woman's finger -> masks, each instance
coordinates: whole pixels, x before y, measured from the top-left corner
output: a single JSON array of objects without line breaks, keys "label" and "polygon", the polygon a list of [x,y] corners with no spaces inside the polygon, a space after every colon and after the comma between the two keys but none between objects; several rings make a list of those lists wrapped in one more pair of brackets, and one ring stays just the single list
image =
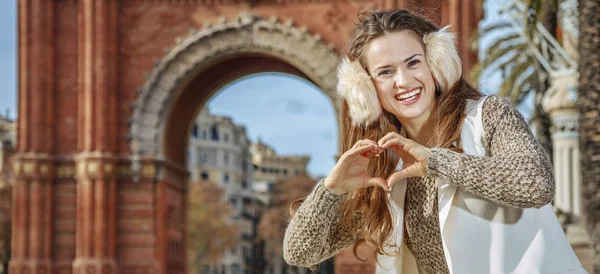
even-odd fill
[{"label": "woman's finger", "polygon": [[395,139],[390,139],[380,145],[381,148],[386,149],[391,148],[393,146],[397,146],[401,147],[404,145],[399,141],[401,140]]},{"label": "woman's finger", "polygon": [[409,177],[408,169],[404,169],[393,173],[388,179],[386,183],[388,188],[391,189],[393,186],[395,184],[403,179],[405,179],[411,177],[410,175]]},{"label": "woman's finger", "polygon": [[389,191],[390,188],[385,180],[381,178],[377,177],[373,177],[369,179],[364,183],[364,186],[375,186],[380,187],[387,191]]},{"label": "woman's finger", "polygon": [[391,139],[394,139],[398,137],[401,137],[398,133],[394,132],[389,132],[376,143],[380,146],[387,141]]},{"label": "woman's finger", "polygon": [[362,145],[364,146],[359,146],[355,148],[350,149],[346,154],[348,156],[355,156],[362,155],[366,157],[366,155],[363,155],[363,153],[368,152],[375,149],[375,146],[373,145]]},{"label": "woman's finger", "polygon": [[364,140],[360,140],[355,143],[352,148],[354,148],[367,145],[372,145],[377,146],[377,143],[375,141],[368,139],[362,139]]},{"label": "woman's finger", "polygon": [[404,169],[401,170],[393,173],[393,174],[388,177],[387,183],[390,190],[392,186],[396,183],[403,179],[415,177],[425,176],[426,175],[421,173],[424,173],[419,171],[422,169],[420,169],[418,164],[413,164]]}]

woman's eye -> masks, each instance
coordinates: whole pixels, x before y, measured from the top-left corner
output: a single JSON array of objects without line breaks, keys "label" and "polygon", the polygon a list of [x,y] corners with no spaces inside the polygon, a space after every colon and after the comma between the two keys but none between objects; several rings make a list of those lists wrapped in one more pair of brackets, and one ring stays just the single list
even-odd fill
[{"label": "woman's eye", "polygon": [[378,74],[378,76],[387,75],[391,74],[394,72],[391,70],[382,70],[384,71],[380,71]]},{"label": "woman's eye", "polygon": [[421,62],[419,61],[421,60],[412,60],[412,61],[408,63],[408,67],[411,67]]}]

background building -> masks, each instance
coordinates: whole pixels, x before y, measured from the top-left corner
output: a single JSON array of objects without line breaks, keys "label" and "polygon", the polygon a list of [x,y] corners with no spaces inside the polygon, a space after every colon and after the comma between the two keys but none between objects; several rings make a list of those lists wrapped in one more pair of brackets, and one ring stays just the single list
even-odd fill
[{"label": "background building", "polygon": [[267,204],[269,200],[269,196],[263,195],[266,193],[272,193],[278,182],[281,182],[293,176],[302,175],[307,174],[307,165],[310,159],[310,156],[280,156],[271,148],[260,140],[258,142],[251,145],[252,162],[254,171],[253,177],[254,179],[254,189]]},{"label": "background building", "polygon": [[216,182],[224,191],[224,197],[229,203],[233,209],[232,221],[240,228],[239,244],[225,253],[222,261],[218,264],[209,266],[210,271],[218,273],[236,274],[240,273],[259,273],[256,268],[260,267],[262,257],[253,256],[253,248],[255,248],[257,215],[260,209],[259,202],[255,200],[252,189],[252,176],[253,170],[249,147],[250,143],[247,137],[245,127],[234,124],[229,117],[210,115],[208,108],[203,108],[195,120],[189,141],[188,156],[188,169],[191,173],[191,181],[208,180]]},{"label": "background building", "polygon": [[16,123],[10,119],[0,116],[0,273],[7,273],[8,269],[8,264],[11,252],[10,251],[11,220],[12,198],[12,189],[10,180],[11,168],[10,163],[8,162],[13,152],[14,152]]},{"label": "background building", "polygon": [[[276,188],[280,187],[290,178],[294,176],[303,175],[307,174],[307,165],[311,156],[300,155],[302,156],[283,156],[279,155],[270,147],[258,139],[258,142],[251,145],[252,160],[254,171],[254,183],[253,188],[257,196],[257,199],[261,201],[265,209],[270,206]],[[267,265],[264,273],[273,274],[290,273],[289,270],[293,268],[284,263],[284,261],[280,254],[274,251],[276,249],[269,247],[265,247],[265,254]],[[296,273],[306,273],[306,269],[293,267]]]}]

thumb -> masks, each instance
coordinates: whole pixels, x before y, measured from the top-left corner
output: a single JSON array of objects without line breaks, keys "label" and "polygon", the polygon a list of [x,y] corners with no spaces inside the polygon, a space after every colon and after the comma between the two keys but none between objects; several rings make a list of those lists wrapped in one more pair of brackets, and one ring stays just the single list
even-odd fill
[{"label": "thumb", "polygon": [[372,177],[366,181],[365,186],[377,186],[382,188],[387,191],[389,190],[389,188],[387,183],[384,179],[377,177]]},{"label": "thumb", "polygon": [[387,186],[391,189],[395,183],[396,183],[403,179],[411,177],[408,169],[405,169],[395,172],[391,175],[390,176],[387,181]]}]

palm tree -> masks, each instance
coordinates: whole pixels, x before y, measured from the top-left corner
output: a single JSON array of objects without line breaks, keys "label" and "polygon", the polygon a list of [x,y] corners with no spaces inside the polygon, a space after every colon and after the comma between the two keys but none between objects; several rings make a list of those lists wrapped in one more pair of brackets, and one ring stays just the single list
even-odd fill
[{"label": "palm tree", "polygon": [[[549,155],[552,156],[552,142],[550,130],[551,122],[549,115],[542,109],[542,100],[545,92],[549,86],[548,77],[538,60],[531,51],[527,42],[514,27],[514,23],[506,19],[483,28],[471,38],[476,41],[484,36],[503,33],[484,53],[485,58],[482,63],[476,64],[471,71],[470,76],[472,81],[477,83],[483,69],[498,70],[502,73],[503,82],[496,95],[509,99],[514,104],[519,106],[529,94],[534,93],[534,106],[531,121],[535,126],[537,138],[544,147]],[[517,23],[524,26],[525,33],[530,37],[539,20],[549,31],[552,36],[556,36],[557,15],[558,0],[545,1],[539,0],[528,0],[527,15],[523,22]],[[476,46],[477,42],[470,45]]]},{"label": "palm tree", "polygon": [[579,134],[581,158],[583,201],[588,232],[592,241],[593,259],[593,273],[600,273],[600,164],[600,48],[600,3],[596,0],[579,0],[579,53],[581,57],[579,63],[580,82],[578,96],[578,104],[580,111],[580,121]]}]

